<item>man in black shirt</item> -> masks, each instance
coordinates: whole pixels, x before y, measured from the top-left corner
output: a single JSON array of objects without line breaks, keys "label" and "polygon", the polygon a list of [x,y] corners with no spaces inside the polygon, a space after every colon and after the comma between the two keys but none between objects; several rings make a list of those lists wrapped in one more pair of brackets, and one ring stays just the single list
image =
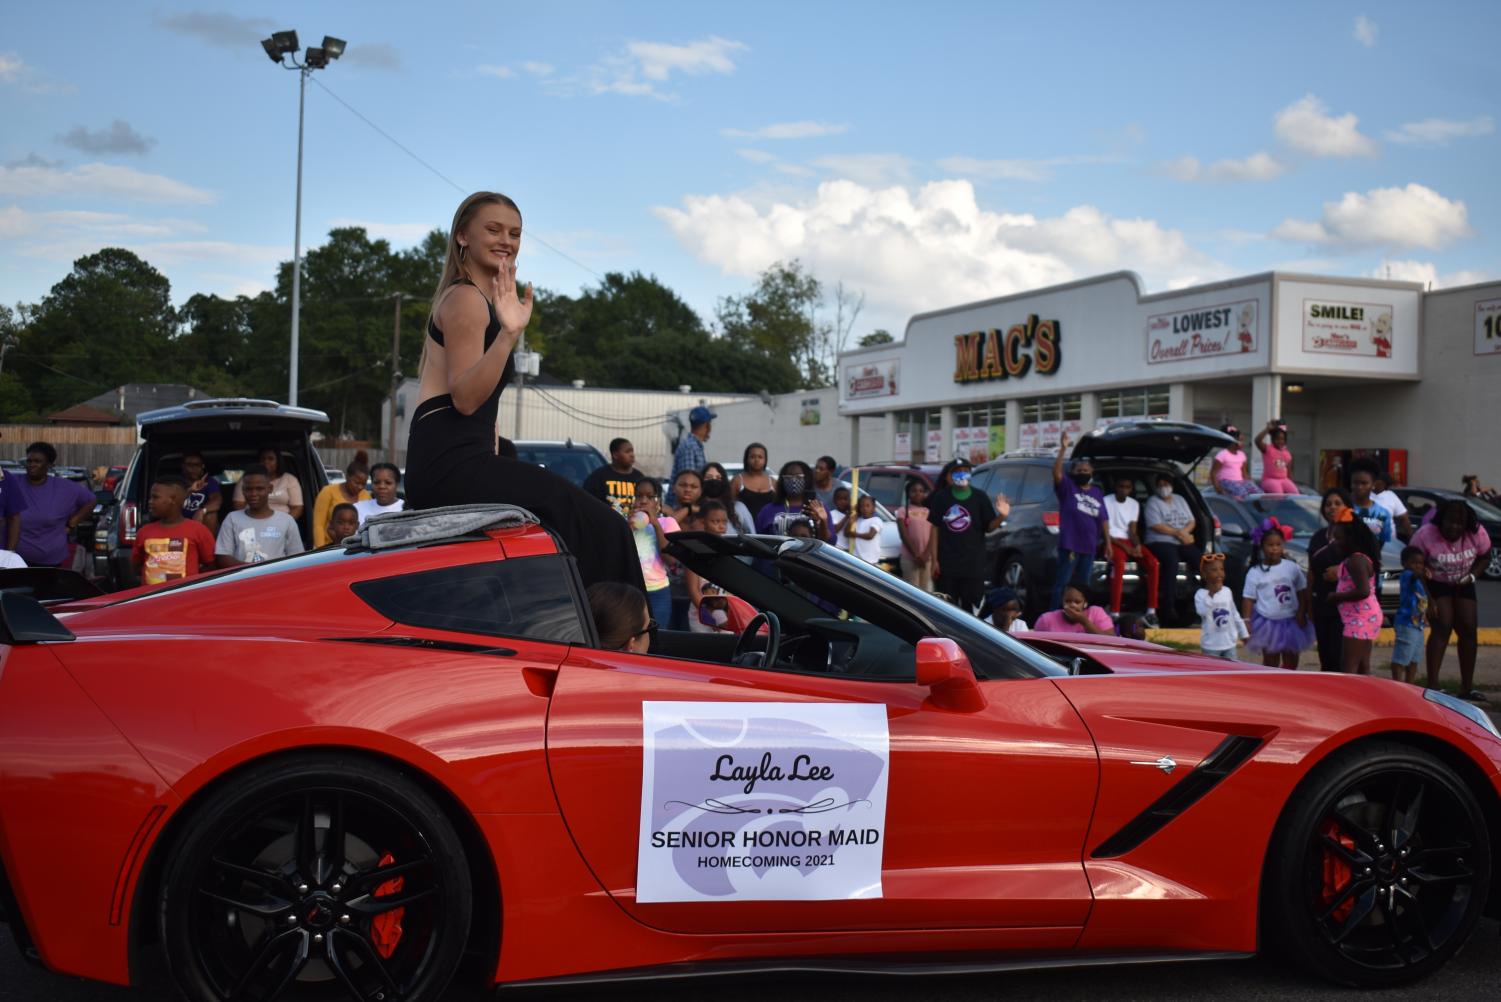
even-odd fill
[{"label": "man in black shirt", "polygon": [[646,478],[634,465],[634,447],[628,439],[616,438],[609,445],[611,464],[596,469],[587,476],[582,485],[583,491],[611,505],[623,517],[629,517],[633,507],[635,496],[635,485]]},{"label": "man in black shirt", "polygon": [[956,459],[945,467],[939,478],[939,485],[928,499],[929,521],[935,528],[930,537],[930,547],[936,547],[937,571],[935,590],[946,594],[959,607],[974,612],[983,599],[986,555],[985,538],[987,533],[998,526],[1002,520],[990,498],[971,487],[971,465]]}]

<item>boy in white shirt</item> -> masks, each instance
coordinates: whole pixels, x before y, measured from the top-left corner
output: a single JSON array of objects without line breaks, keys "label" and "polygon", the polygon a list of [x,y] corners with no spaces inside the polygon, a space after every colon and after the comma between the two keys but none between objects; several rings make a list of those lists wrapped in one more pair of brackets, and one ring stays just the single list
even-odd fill
[{"label": "boy in white shirt", "polygon": [[1249,635],[1243,620],[1237,612],[1231,592],[1224,584],[1225,576],[1224,553],[1214,553],[1203,556],[1200,565],[1200,577],[1203,585],[1194,596],[1195,611],[1201,620],[1201,652],[1205,655],[1233,661],[1239,641]]},{"label": "boy in white shirt", "polygon": [[1159,626],[1155,605],[1159,587],[1159,564],[1152,552],[1141,545],[1139,534],[1140,504],[1133,496],[1134,482],[1130,477],[1121,477],[1116,480],[1113,494],[1105,498],[1110,534],[1108,557],[1112,565],[1109,612],[1113,618],[1119,619],[1122,605],[1123,579],[1127,560],[1135,561],[1145,577],[1146,589],[1146,610],[1141,620],[1141,626],[1154,629]]},{"label": "boy in white shirt", "polygon": [[873,565],[879,564],[881,549],[879,537],[883,522],[875,513],[875,500],[871,494],[862,494],[858,501],[856,513],[844,522],[843,531],[853,542],[853,552],[860,559]]}]

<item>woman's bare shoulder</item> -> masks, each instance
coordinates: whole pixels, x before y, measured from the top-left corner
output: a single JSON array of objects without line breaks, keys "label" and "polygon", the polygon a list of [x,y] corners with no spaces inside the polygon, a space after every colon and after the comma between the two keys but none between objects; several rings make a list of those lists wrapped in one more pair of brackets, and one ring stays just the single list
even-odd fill
[{"label": "woman's bare shoulder", "polygon": [[456,283],[445,290],[434,312],[438,327],[446,332],[449,324],[461,324],[478,323],[482,328],[488,321],[488,302],[477,287],[468,283]]}]

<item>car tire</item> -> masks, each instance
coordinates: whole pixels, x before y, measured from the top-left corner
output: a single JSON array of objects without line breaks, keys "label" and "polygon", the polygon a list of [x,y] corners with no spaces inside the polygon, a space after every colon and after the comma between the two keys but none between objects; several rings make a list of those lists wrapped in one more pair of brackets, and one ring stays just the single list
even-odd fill
[{"label": "car tire", "polygon": [[1317,976],[1352,987],[1381,988],[1414,982],[1436,971],[1465,943],[1484,909],[1491,878],[1491,843],[1484,815],[1474,795],[1446,763],[1425,752],[1396,742],[1371,741],[1338,750],[1307,777],[1286,805],[1270,843],[1262,893],[1263,932],[1268,944]]},{"label": "car tire", "polygon": [[407,775],[354,756],[332,754],[296,758],[252,766],[215,791],[189,816],[168,857],[159,895],[160,930],[168,968],[179,989],[188,999],[342,997],[417,1002],[442,998],[459,965],[468,938],[473,904],[469,870],[462,841],[435,801]]},{"label": "car tire", "polygon": [[1495,546],[1490,553],[1490,558],[1489,562],[1482,572],[1484,578],[1495,580],[1501,578],[1501,546]]}]

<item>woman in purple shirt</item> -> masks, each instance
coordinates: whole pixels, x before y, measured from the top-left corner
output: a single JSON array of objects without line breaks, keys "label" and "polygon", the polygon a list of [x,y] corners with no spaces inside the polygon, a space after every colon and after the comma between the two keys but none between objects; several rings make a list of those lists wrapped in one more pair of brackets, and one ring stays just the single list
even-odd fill
[{"label": "woman in purple shirt", "polygon": [[69,536],[79,523],[91,513],[96,503],[95,495],[86,486],[67,479],[51,476],[50,471],[57,458],[56,448],[46,442],[36,442],[27,447],[26,477],[18,483],[27,504],[21,516],[21,529],[17,552],[32,566],[67,566],[70,562]]}]

